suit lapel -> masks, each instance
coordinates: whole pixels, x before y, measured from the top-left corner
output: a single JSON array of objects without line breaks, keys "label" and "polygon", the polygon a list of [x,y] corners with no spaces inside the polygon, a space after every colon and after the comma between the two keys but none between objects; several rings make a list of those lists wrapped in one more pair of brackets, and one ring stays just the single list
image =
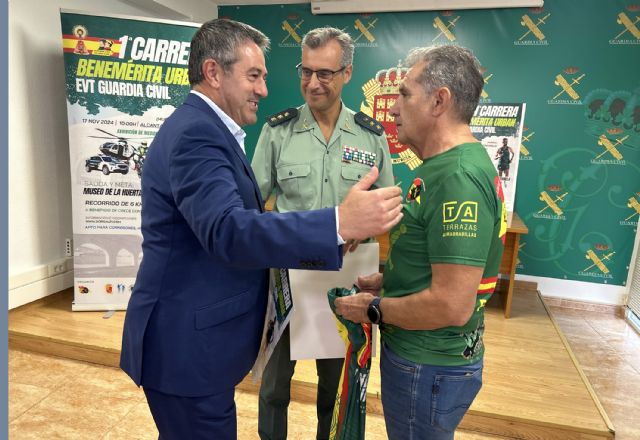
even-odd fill
[{"label": "suit lapel", "polygon": [[185,101],[185,104],[191,105],[199,109],[211,117],[215,123],[224,134],[227,141],[231,148],[242,164],[247,175],[249,175],[254,187],[254,192],[261,212],[264,212],[264,205],[255,176],[245,154],[235,138],[228,128],[216,113],[205,101],[195,94],[189,93]]}]

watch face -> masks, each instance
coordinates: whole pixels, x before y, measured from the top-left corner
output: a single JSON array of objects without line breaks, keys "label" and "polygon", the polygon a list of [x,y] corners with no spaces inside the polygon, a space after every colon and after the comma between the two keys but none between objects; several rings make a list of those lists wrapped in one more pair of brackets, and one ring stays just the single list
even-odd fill
[{"label": "watch face", "polygon": [[370,321],[375,324],[378,324],[380,318],[380,314],[377,306],[372,304],[370,304],[367,310],[367,315]]}]

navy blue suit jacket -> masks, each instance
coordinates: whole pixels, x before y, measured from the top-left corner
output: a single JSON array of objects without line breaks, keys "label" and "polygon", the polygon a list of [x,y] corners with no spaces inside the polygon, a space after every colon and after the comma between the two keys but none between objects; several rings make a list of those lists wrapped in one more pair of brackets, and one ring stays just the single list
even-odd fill
[{"label": "navy blue suit jacket", "polygon": [[138,384],[169,394],[194,397],[214,394],[237,385],[252,368],[259,347],[268,295],[268,267],[338,270],[342,261],[341,251],[337,244],[334,208],[287,214],[263,212],[263,202],[249,163],[233,136],[212,109],[198,95],[190,94],[185,102],[162,125],[148,151],[142,177],[142,213],[143,257],[125,318],[120,366]]}]

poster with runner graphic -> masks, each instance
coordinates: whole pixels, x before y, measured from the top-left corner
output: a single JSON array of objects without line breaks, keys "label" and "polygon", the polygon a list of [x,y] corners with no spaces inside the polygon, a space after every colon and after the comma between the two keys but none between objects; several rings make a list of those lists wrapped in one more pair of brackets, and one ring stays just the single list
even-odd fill
[{"label": "poster with runner graphic", "polygon": [[140,223],[141,201],[141,179],[147,150],[153,147],[153,139],[161,124],[184,99],[190,89],[187,70],[191,39],[199,24],[131,17],[94,15],[90,13],[61,10],[62,38],[66,83],[72,192],[74,256],[74,297],[73,310],[120,310],[126,308],[142,256]]},{"label": "poster with runner graphic", "polygon": [[510,103],[506,104],[492,103],[478,105],[471,120],[470,126],[472,133],[485,147],[497,171],[502,183],[507,211],[512,213],[514,208],[518,168],[526,105],[525,103]]}]

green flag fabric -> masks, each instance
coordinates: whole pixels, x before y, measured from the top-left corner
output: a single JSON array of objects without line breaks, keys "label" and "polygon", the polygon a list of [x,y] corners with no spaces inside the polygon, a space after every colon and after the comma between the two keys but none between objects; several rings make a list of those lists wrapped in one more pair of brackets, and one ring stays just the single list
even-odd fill
[{"label": "green flag fabric", "polygon": [[[346,354],[336,398],[330,432],[330,440],[364,440],[365,436],[366,401],[366,390],[370,371],[372,347],[372,323],[355,323],[335,315],[339,332],[346,345]],[[355,285],[352,289],[340,288],[334,288],[328,291],[328,298],[331,309],[335,313],[335,298],[348,296],[359,292]]]}]

